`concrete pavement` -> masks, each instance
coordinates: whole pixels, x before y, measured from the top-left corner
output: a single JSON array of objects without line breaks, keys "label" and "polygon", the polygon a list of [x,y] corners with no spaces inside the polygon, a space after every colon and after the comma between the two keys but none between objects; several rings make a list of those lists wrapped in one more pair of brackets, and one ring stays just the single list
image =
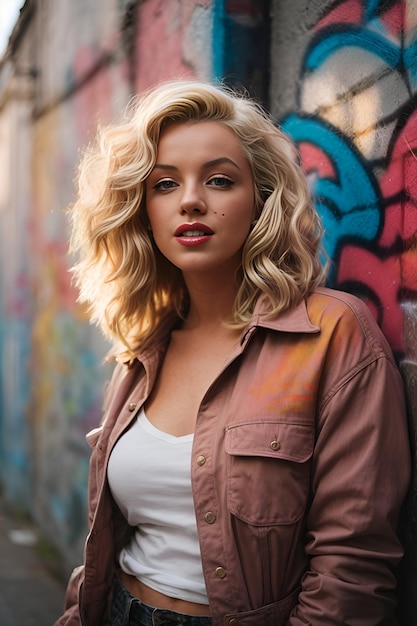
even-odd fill
[{"label": "concrete pavement", "polygon": [[54,622],[62,612],[63,599],[65,590],[64,582],[57,579],[50,571],[40,553],[36,532],[29,524],[20,522],[8,515],[6,508],[0,499],[0,626],[52,626]]}]

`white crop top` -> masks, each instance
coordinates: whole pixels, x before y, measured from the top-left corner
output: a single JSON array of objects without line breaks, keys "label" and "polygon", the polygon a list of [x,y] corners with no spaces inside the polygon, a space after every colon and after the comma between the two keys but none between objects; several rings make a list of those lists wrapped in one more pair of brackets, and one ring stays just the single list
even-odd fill
[{"label": "white crop top", "polygon": [[117,442],[110,456],[108,468],[108,480],[113,497],[129,524],[137,527],[129,543],[121,550],[119,561],[122,570],[136,577],[146,585],[168,596],[202,604],[208,603],[202,568],[191,485],[191,454],[193,434],[177,437],[159,430],[150,423],[142,408],[135,423]]}]

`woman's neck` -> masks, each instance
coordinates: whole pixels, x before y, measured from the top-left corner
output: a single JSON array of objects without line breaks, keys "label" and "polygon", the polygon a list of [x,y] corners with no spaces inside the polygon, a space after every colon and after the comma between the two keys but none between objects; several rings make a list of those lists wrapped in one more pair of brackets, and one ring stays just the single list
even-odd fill
[{"label": "woman's neck", "polygon": [[233,281],[217,281],[216,282],[198,281],[187,281],[190,307],[182,328],[188,328],[217,327],[226,321],[230,321],[232,316],[233,308],[237,292],[237,287]]}]

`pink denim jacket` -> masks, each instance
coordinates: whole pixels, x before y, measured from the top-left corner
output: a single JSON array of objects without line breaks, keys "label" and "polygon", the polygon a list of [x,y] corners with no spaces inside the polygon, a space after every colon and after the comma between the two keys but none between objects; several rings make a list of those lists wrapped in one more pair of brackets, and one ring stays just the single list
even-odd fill
[{"label": "pink denim jacket", "polygon": [[[402,382],[389,347],[364,303],[350,295],[321,288],[292,311],[271,319],[265,318],[260,300],[251,323],[221,374],[208,389],[199,409],[193,445],[191,473],[203,569],[214,626],[302,626],[395,625],[395,570],[403,551],[396,533],[399,513],[409,483],[410,457]],[[108,457],[116,441],[131,424],[151,390],[167,344],[166,334],[129,366],[117,365],[107,392],[103,424],[86,436],[92,448],[89,489],[90,531],[86,542],[84,565],[74,573],[68,585],[65,612],[54,626],[100,626],[109,604],[117,552],[131,531],[110,496],[106,475]]]}]

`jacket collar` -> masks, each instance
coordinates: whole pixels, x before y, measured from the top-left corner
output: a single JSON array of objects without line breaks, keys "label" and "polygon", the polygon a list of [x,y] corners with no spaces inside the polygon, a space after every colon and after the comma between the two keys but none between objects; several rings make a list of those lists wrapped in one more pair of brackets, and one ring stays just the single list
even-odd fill
[{"label": "jacket collar", "polygon": [[295,333],[316,333],[320,332],[320,328],[311,322],[308,314],[306,300],[303,299],[296,307],[285,311],[272,318],[267,318],[267,301],[264,295],[258,301],[255,307],[253,319],[249,327],[261,327],[282,332]]},{"label": "jacket collar", "polygon": [[[241,343],[250,336],[256,327],[282,332],[293,333],[316,333],[320,332],[320,328],[312,323],[309,318],[306,302],[304,299],[295,307],[290,310],[287,310],[271,318],[267,317],[268,311],[267,304],[267,300],[265,296],[261,296],[256,304],[252,320],[246,330],[243,334]],[[167,346],[169,333],[179,320],[178,316],[174,315],[156,332],[152,346],[147,348],[142,352],[136,354],[135,358],[126,359],[125,355],[121,355],[116,359],[127,365],[132,364],[135,359],[145,364],[155,362],[156,352],[164,352]]]}]

